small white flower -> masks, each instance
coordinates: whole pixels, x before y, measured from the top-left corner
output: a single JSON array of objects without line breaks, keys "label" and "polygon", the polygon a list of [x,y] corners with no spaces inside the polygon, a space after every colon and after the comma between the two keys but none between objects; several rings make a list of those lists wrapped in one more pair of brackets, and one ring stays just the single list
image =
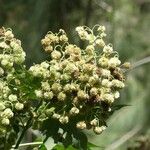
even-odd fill
[{"label": "small white flower", "polygon": [[56,113],[54,113],[52,117],[52,118],[57,119],[61,118],[60,117],[60,115]]},{"label": "small white flower", "polygon": [[99,26],[97,30],[103,32],[106,30],[105,26]]},{"label": "small white flower", "polygon": [[96,134],[101,134],[106,128],[106,126],[102,126],[100,127],[96,127],[93,129]]},{"label": "small white flower", "polygon": [[111,87],[112,83],[107,79],[103,79],[102,82],[102,86],[107,87]]},{"label": "small white flower", "polygon": [[117,90],[114,94],[114,98],[117,99],[120,97],[120,94]]},{"label": "small white flower", "polygon": [[101,57],[98,61],[99,65],[103,67],[107,67],[108,65],[108,59],[105,57]]},{"label": "small white flower", "polygon": [[92,89],[91,87],[90,94],[91,96],[95,96],[99,93],[98,92],[97,88],[93,87]]},{"label": "small white flower", "polygon": [[73,114],[78,114],[79,113],[79,109],[76,107],[72,107],[70,111],[70,114],[75,115]]},{"label": "small white flower", "polygon": [[10,124],[10,120],[7,118],[3,118],[1,122],[3,125],[9,125]]},{"label": "small white flower", "polygon": [[104,43],[103,39],[97,39],[95,42],[96,45],[100,47],[104,47],[105,45],[105,41]]},{"label": "small white flower", "polygon": [[112,80],[112,86],[119,88],[124,88],[125,86],[123,82],[116,79]]},{"label": "small white flower", "polygon": [[57,60],[61,58],[61,53],[59,51],[55,50],[51,53],[51,55],[52,59],[56,59]]},{"label": "small white flower", "polygon": [[8,108],[4,110],[1,114],[2,117],[8,118],[12,118],[14,115],[14,114],[10,108]]},{"label": "small white flower", "polygon": [[57,97],[59,99],[57,100],[64,101],[66,98],[66,94],[62,92],[60,92]]},{"label": "small white flower", "polygon": [[42,98],[43,96],[43,92],[40,90],[35,90],[36,97],[38,98]]},{"label": "small white flower", "polygon": [[2,111],[6,108],[4,104],[2,103],[0,103],[0,111]]},{"label": "small white flower", "polygon": [[59,118],[60,123],[64,124],[68,123],[69,119],[68,116],[63,116]]},{"label": "small white flower", "polygon": [[104,45],[103,52],[107,54],[111,54],[113,51],[113,49],[110,45],[106,45],[105,47]]},{"label": "small white flower", "polygon": [[17,101],[17,96],[13,94],[12,94],[10,95],[9,95],[8,99],[11,101]]},{"label": "small white flower", "polygon": [[61,35],[60,37],[60,41],[67,42],[68,41],[68,37],[65,35]]},{"label": "small white flower", "polygon": [[45,92],[44,94],[44,98],[51,100],[52,99],[54,95],[52,91],[48,92]]},{"label": "small white flower", "polygon": [[24,104],[18,102],[18,103],[15,104],[16,111],[17,110],[22,110],[24,108]]},{"label": "small white flower", "polygon": [[106,94],[102,95],[102,98],[103,100],[108,102],[109,103],[113,103],[114,101],[114,96],[111,94]]},{"label": "small white flower", "polygon": [[8,38],[14,38],[14,36],[11,30],[9,30],[5,32],[5,36]]},{"label": "small white flower", "polygon": [[110,67],[114,68],[120,65],[121,63],[121,61],[116,57],[114,57],[112,58],[108,61],[109,68]]},{"label": "small white flower", "polygon": [[110,70],[104,69],[102,69],[102,76],[105,77],[110,77],[111,75],[111,74]]},{"label": "small white flower", "polygon": [[97,126],[98,122],[99,121],[95,118],[96,119],[94,119],[89,123],[93,126]]},{"label": "small white flower", "polygon": [[48,82],[47,81],[45,82],[41,82],[42,86],[41,84],[43,90],[48,91],[50,90],[50,86]]},{"label": "small white flower", "polygon": [[83,121],[81,121],[77,123],[76,126],[78,129],[86,129],[86,123]]}]

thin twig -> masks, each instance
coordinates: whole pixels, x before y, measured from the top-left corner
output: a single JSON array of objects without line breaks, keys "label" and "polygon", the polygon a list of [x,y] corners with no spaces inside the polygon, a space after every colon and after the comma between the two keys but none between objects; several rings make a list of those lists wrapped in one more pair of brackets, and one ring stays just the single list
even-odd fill
[{"label": "thin twig", "polygon": [[132,66],[131,70],[136,69],[134,68],[140,67],[140,66],[150,62],[150,56],[149,56],[147,57],[146,57],[132,64]]},{"label": "thin twig", "polygon": [[[30,143],[25,143],[19,144],[19,147],[29,146],[36,145],[40,145],[44,143],[42,142],[32,142]],[[12,148],[15,148],[15,145],[13,145]]]},{"label": "thin twig", "polygon": [[140,125],[138,125],[130,131],[128,132],[119,139],[113,143],[109,145],[109,146],[104,149],[106,150],[114,150],[118,148],[120,146],[126,142],[135,135],[142,129],[142,126]]}]

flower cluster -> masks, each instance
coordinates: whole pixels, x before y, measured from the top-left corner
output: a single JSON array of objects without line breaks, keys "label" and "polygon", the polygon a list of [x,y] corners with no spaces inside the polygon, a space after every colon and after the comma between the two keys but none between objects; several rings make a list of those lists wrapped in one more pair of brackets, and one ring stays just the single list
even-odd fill
[{"label": "flower cluster", "polygon": [[0,65],[1,63],[0,72],[1,77],[4,73],[4,70],[8,71],[7,72],[11,70],[11,72],[14,65],[15,64],[20,64],[24,62],[25,58],[25,53],[22,48],[21,45],[21,44],[20,40],[14,38],[14,36],[11,30],[12,29],[8,29],[2,28],[0,30]]},{"label": "flower cluster", "polygon": [[51,106],[55,108],[51,114],[52,118],[59,120],[60,123],[65,124],[71,122],[75,122],[75,126],[80,129],[92,129],[96,134],[100,134],[106,127],[105,121],[106,121],[105,115],[107,115],[111,110],[111,108],[116,99],[118,99],[120,95],[119,90],[125,87],[124,80],[125,82],[124,71],[128,65],[124,64],[121,64],[118,53],[114,50],[112,45],[104,42],[104,39],[106,35],[104,26],[95,25],[93,29],[86,27],[82,26],[75,28],[81,40],[85,40],[88,43],[86,47],[82,49],[76,45],[68,43],[68,38],[64,30],[61,29],[58,33],[55,34],[49,31],[43,40],[42,38],[42,43],[44,50],[50,54],[51,60],[42,62],[41,64],[37,64],[29,68],[29,72],[35,77],[42,78],[41,87],[35,90],[36,97],[46,102],[47,104],[45,109],[45,113],[47,112],[46,109],[50,109]]},{"label": "flower cluster", "polygon": [[[13,66],[19,65],[23,63],[25,59],[25,53],[22,48],[21,46],[21,42],[17,39],[15,39],[11,29],[0,28],[0,77],[1,75],[0,84],[0,135],[2,131],[3,132],[6,132],[7,127],[11,124],[11,122],[14,118],[14,111],[19,111],[23,109],[24,108],[24,104],[19,102],[20,101],[18,98],[17,92],[17,88],[12,89],[9,87],[9,83],[14,77],[13,75],[15,71],[15,67]],[[16,80],[16,83],[19,84],[19,80]]]}]

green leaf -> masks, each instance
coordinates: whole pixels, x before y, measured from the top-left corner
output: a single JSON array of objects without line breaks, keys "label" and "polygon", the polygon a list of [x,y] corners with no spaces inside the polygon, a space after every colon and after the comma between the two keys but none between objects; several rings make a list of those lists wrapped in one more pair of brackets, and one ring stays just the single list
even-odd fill
[{"label": "green leaf", "polygon": [[92,143],[88,142],[87,150],[88,148],[88,150],[92,150],[92,148],[100,148],[100,146],[98,146]]},{"label": "green leaf", "polygon": [[110,112],[113,112],[120,109],[124,107],[130,106],[132,105],[122,104],[118,104],[120,105],[116,105],[112,106],[112,111]]},{"label": "green leaf", "polygon": [[39,149],[40,150],[47,150],[46,146],[43,144],[42,144]]},{"label": "green leaf", "polygon": [[75,148],[71,145],[66,148],[62,145],[58,144],[55,146],[54,146],[52,150],[78,150]]},{"label": "green leaf", "polygon": [[51,149],[53,150],[65,150],[65,147],[62,145],[58,144]]},{"label": "green leaf", "polygon": [[70,132],[67,132],[66,136],[63,140],[63,144],[66,148],[67,147],[72,144],[72,136]]},{"label": "green leaf", "polygon": [[100,147],[92,143],[88,142],[88,148],[95,147]]},{"label": "green leaf", "polygon": [[81,150],[87,150],[87,146],[88,142],[87,136],[82,132],[78,130],[77,129],[74,133],[74,136],[78,142],[78,146],[80,149]]},{"label": "green leaf", "polygon": [[70,145],[71,146],[67,147],[67,149],[65,150],[77,150],[77,149]]}]

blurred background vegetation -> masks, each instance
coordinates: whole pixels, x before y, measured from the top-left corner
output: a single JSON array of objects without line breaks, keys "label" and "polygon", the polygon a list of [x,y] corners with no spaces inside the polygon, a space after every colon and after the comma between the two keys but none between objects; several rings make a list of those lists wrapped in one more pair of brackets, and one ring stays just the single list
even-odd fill
[{"label": "blurred background vegetation", "polygon": [[[43,53],[41,46],[40,41],[49,30],[57,32],[59,28],[65,29],[70,38],[72,43],[81,43],[78,39],[74,30],[76,26],[82,25],[86,25],[91,27],[96,24],[106,25],[107,29],[108,39],[114,46],[114,48],[120,53],[121,61],[130,61],[134,66],[138,66],[130,71],[128,73],[127,87],[122,92],[121,98],[118,103],[131,105],[120,110],[114,114],[108,122],[109,128],[99,136],[95,136],[88,132],[89,140],[107,150],[150,150],[150,66],[148,63],[138,67],[139,63],[142,63],[150,58],[150,17],[150,0],[12,0],[0,0],[0,26],[3,26],[12,28],[15,34],[22,42],[23,47],[27,54],[26,64],[29,66],[33,63],[38,63],[48,57],[48,56]],[[142,59],[142,61],[138,61]]]}]

